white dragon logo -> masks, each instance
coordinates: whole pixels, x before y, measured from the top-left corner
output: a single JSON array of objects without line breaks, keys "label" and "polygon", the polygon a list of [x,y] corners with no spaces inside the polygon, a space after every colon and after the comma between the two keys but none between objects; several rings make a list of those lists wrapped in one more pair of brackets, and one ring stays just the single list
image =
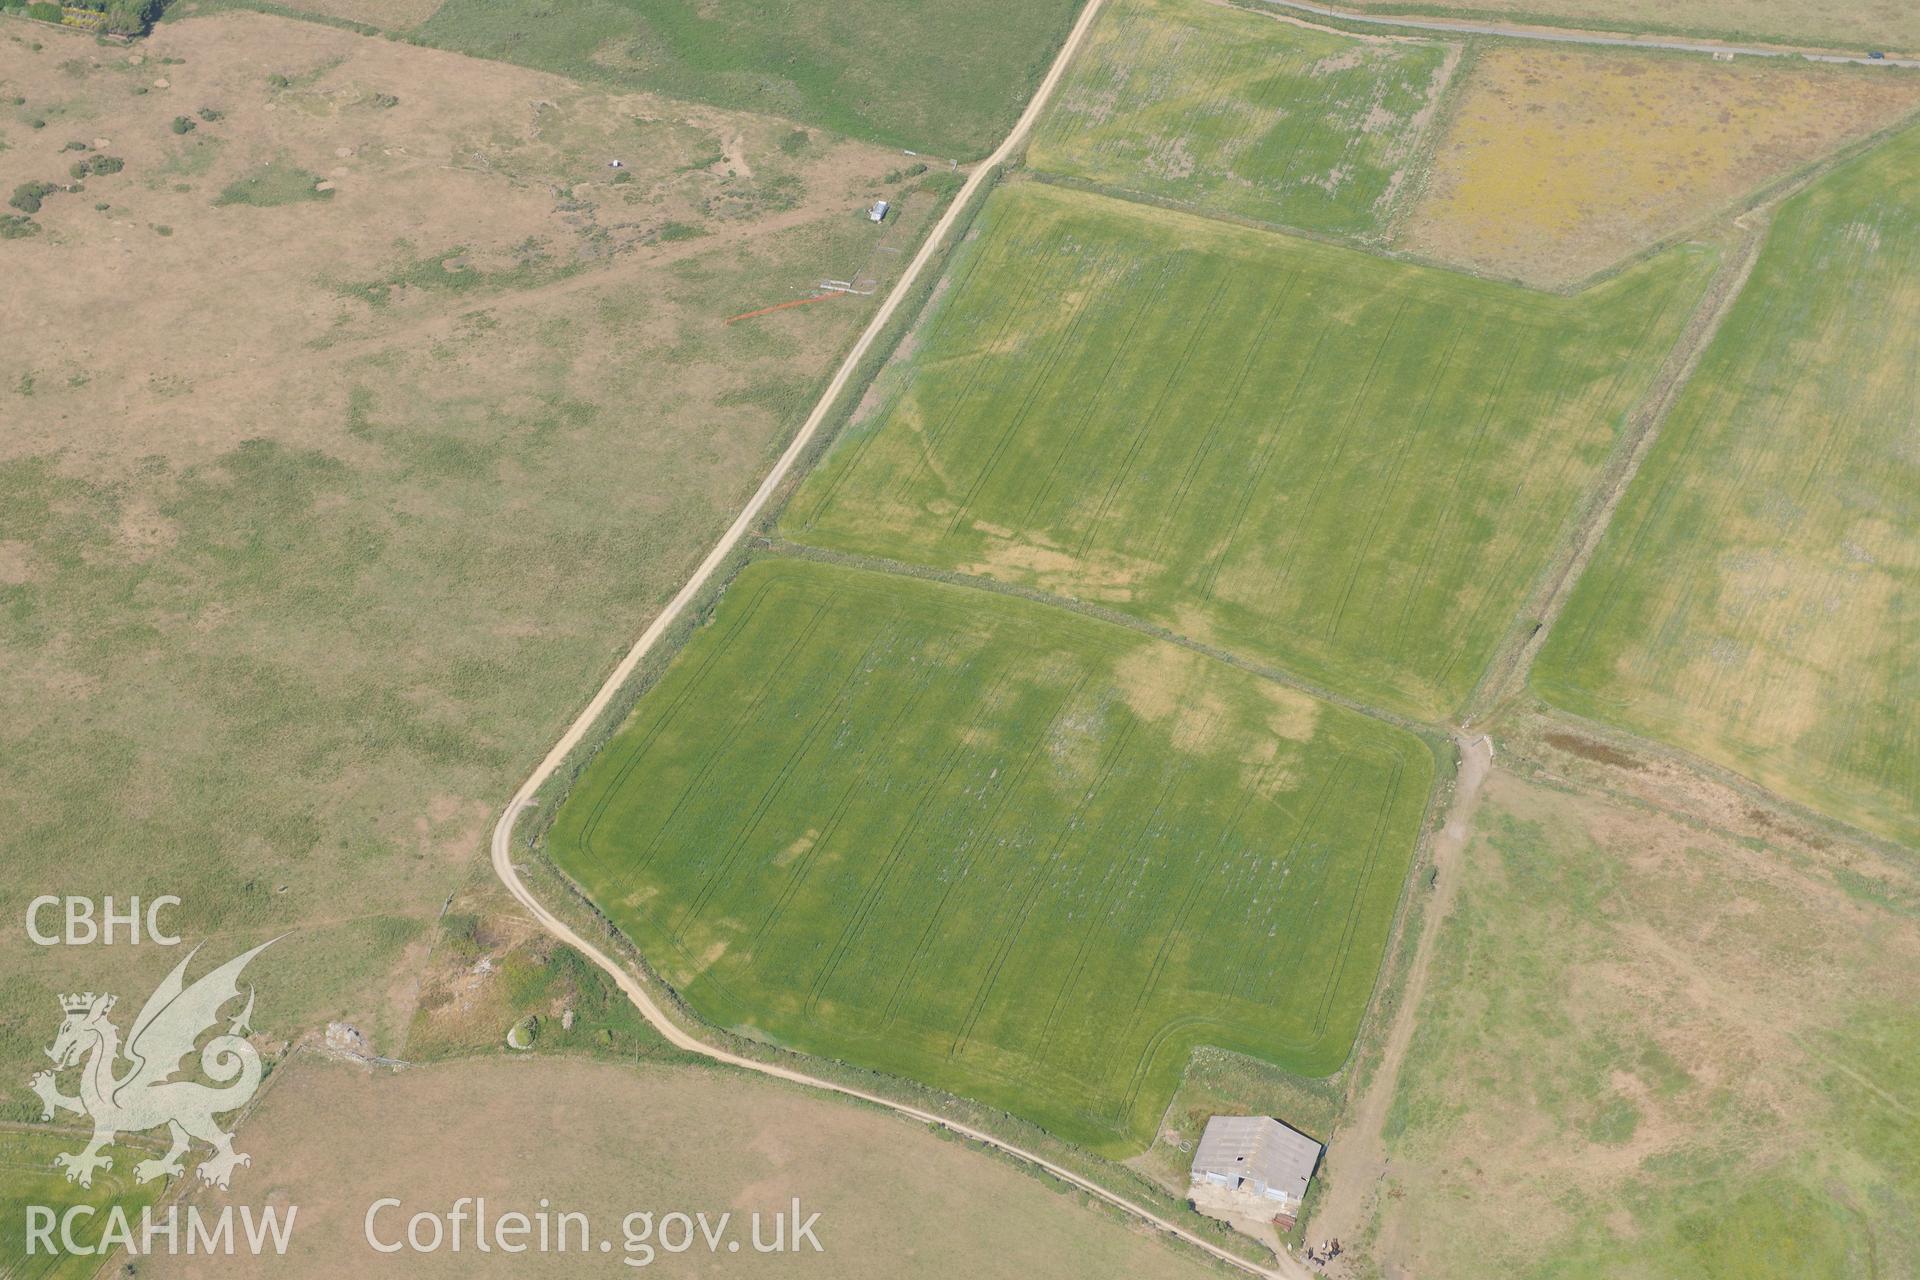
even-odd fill
[{"label": "white dragon logo", "polygon": [[[60,1110],[91,1117],[95,1130],[85,1150],[55,1156],[68,1181],[90,1187],[95,1171],[113,1167],[111,1158],[100,1153],[119,1134],[167,1126],[173,1146],[162,1158],[139,1161],[133,1172],[139,1183],[184,1172],[182,1159],[194,1138],[213,1147],[213,1154],[197,1166],[200,1180],[226,1190],[235,1167],[252,1163],[249,1156],[233,1150],[231,1133],[224,1132],[213,1118],[242,1106],[255,1092],[263,1076],[260,1055],[245,1037],[254,1001],[249,988],[245,1009],[200,1052],[200,1067],[221,1089],[190,1080],[173,1080],[202,1033],[218,1023],[221,1009],[239,996],[240,971],[272,941],[245,952],[187,986],[183,975],[198,948],[179,963],[146,1001],[128,1035],[123,1057],[131,1064],[123,1074],[115,1074],[122,1055],[119,1029],[108,1019],[117,997],[90,993],[60,997],[65,1017],[53,1045],[46,1051],[56,1067],[35,1074],[29,1085],[42,1100],[44,1121]],[[60,1093],[57,1074],[83,1062],[77,1097]]]}]

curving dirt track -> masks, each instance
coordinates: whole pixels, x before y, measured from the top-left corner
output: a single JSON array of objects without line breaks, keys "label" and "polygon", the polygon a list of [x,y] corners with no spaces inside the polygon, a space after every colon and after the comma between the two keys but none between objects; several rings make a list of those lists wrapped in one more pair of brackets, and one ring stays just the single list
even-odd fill
[{"label": "curving dirt track", "polygon": [[754,494],[690,578],[641,635],[593,697],[508,803],[491,833],[491,861],[497,877],[542,927],[607,972],[634,1006],[674,1046],[718,1062],[882,1106],[920,1122],[937,1125],[1021,1159],[1240,1270],[1276,1280],[1302,1280],[1308,1274],[1300,1264],[1284,1256],[1271,1271],[1240,1258],[1148,1209],[1036,1154],[990,1134],[909,1105],[793,1069],[740,1056],[700,1040],[670,1018],[630,973],[544,906],[522,880],[512,860],[511,834],[518,815],[604,712],[621,687],[746,536],[763,508],[808,448],[858,366],[988,175],[1019,150],[1103,5],[1103,0],[1089,0],[1022,115],[995,152],[978,164],[843,361],[799,431]]}]

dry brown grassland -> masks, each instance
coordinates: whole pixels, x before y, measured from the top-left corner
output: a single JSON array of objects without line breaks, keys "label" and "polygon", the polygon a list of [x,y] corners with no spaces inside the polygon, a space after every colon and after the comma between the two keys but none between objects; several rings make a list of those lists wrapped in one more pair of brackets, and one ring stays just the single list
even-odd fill
[{"label": "dry brown grassland", "polygon": [[[290,932],[260,963],[259,1027],[282,1037],[343,1017],[389,1049],[407,1025],[428,922],[478,864],[491,811],[752,490],[877,299],[844,297],[729,327],[729,315],[807,294],[821,278],[888,277],[906,255],[876,253],[882,235],[909,247],[938,201],[896,174],[897,155],[769,118],[586,89],[554,76],[254,13],[174,20],[125,50],[20,21],[0,24],[0,186],[70,180],[69,164],[106,154],[125,166],[46,196],[32,236],[1,242],[10,318],[0,358],[0,820],[9,849],[0,915],[16,921],[32,893],[181,895],[179,930],[218,949]],[[52,1034],[52,989],[149,990],[174,957],[151,947],[76,954],[27,947],[17,929],[0,937],[0,1073],[11,1078]],[[877,194],[903,203],[902,223],[873,229],[859,212]],[[23,1091],[0,1114],[39,1113]]]},{"label": "dry brown grassland", "polygon": [[1657,749],[1624,749],[1557,721],[1519,718],[1500,736],[1506,764],[1490,777],[1453,912],[1442,926],[1434,977],[1387,1127],[1389,1168],[1373,1195],[1367,1274],[1559,1276],[1853,1276],[1908,1274],[1920,1253],[1911,1210],[1920,1187],[1920,1083],[1910,1053],[1920,992],[1920,884],[1907,857],[1844,841],[1664,758]]},{"label": "dry brown grassland", "polygon": [[[1216,1268],[1171,1252],[1151,1232],[1080,1205],[1078,1195],[1041,1195],[1028,1174],[894,1116],[712,1068],[627,1067],[582,1061],[470,1060],[392,1073],[303,1057],[260,1106],[247,1133],[259,1167],[273,1170],[267,1201],[301,1206],[295,1247],[286,1259],[153,1259],[140,1267],[155,1276],[346,1275],[393,1273],[411,1276],[676,1274],[858,1278],[971,1276],[992,1279],[1218,1276]],[[443,1214],[460,1196],[486,1196],[490,1216],[540,1205],[588,1214],[594,1240],[611,1240],[611,1254],[480,1255],[469,1245],[460,1253],[378,1255],[365,1244],[362,1223],[368,1206],[382,1196],[405,1197],[405,1212],[380,1218],[381,1230],[422,1208]],[[742,1246],[709,1256],[703,1243],[681,1256],[659,1251],[645,1272],[626,1268],[622,1220],[630,1212],[732,1215],[727,1234]],[[795,1196],[814,1214],[821,1249],[761,1256],[750,1248],[750,1214],[762,1214],[764,1239]]]}]

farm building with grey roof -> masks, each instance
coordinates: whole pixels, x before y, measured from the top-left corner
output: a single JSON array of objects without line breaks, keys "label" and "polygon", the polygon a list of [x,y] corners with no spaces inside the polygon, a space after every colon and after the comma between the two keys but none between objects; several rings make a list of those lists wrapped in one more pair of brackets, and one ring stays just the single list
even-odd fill
[{"label": "farm building with grey roof", "polygon": [[1285,1212],[1297,1211],[1322,1153],[1322,1144],[1268,1116],[1214,1116],[1209,1120],[1196,1150],[1190,1175],[1194,1184],[1204,1183],[1249,1193],[1279,1203]]}]

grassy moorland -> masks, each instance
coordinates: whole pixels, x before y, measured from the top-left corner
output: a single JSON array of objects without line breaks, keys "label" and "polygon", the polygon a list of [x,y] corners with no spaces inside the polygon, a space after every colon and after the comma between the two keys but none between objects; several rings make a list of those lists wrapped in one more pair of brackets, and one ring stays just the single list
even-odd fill
[{"label": "grassy moorland", "polygon": [[936,5],[898,0],[835,0],[830,4],[768,5],[742,0],[587,0],[556,6],[534,0],[446,0],[413,38],[458,51],[730,108],[778,115],[848,136],[964,160],[990,152],[1018,115],[1080,8],[1077,0],[946,0]]},{"label": "grassy moorland", "polygon": [[1364,235],[1385,224],[1427,143],[1428,125],[1458,59],[1458,50],[1438,43],[1354,38],[1279,22],[1265,16],[1187,0],[1116,0],[1104,11],[1037,131],[1029,155],[1034,167],[1205,209],[1320,231]]},{"label": "grassy moorland", "polygon": [[731,587],[718,613],[590,766],[554,821],[553,855],[703,1016],[794,1048],[857,1062],[984,1100],[1100,1150],[1134,1150],[1150,1137],[1194,1046],[1205,1042],[1261,1056],[1301,1074],[1325,1074],[1343,1063],[1371,988],[1434,770],[1430,751],[1413,736],[1131,631],[1011,597],[801,561],[752,564]]},{"label": "grassy moorland", "polygon": [[1920,887],[1910,862],[1762,826],[1757,836],[1496,772],[1489,784],[1452,913],[1442,927],[1428,988],[1387,1128],[1389,1160],[1370,1240],[1352,1246],[1386,1274],[1530,1280],[1847,1280],[1920,1274],[1920,1070],[1911,1049],[1920,1033]]},{"label": "grassy moorland", "polygon": [[[406,1033],[431,919],[479,865],[493,811],[607,666],[617,639],[642,627],[753,488],[873,302],[853,297],[731,326],[727,316],[862,269],[878,242],[857,211],[898,157],[820,135],[790,152],[790,124],[604,94],[521,69],[256,14],[229,13],[166,22],[142,48],[172,87],[148,92],[155,66],[57,29],[0,44],[0,76],[49,126],[9,131],[0,182],[64,176],[77,157],[112,153],[125,168],[46,198],[32,237],[7,242],[9,296],[33,316],[0,350],[0,828],[7,832],[0,941],[0,1077],[22,1082],[59,1024],[59,990],[109,990],[133,1010],[178,957],[155,947],[36,948],[19,927],[28,898],[43,892],[183,898],[173,923],[214,961],[272,934],[289,935],[258,961],[257,1027],[280,1040],[343,1018],[390,1053]],[[299,171],[334,183],[327,199],[262,200],[261,175]],[[37,1117],[34,1096],[19,1088],[0,1098],[0,1120]],[[184,103],[213,109],[188,135],[169,129]],[[906,235],[933,205],[923,193],[906,199]],[[747,162],[736,175],[711,159],[723,146]],[[628,158],[623,182],[604,167],[613,147]]]},{"label": "grassy moorland", "polygon": [[795,497],[781,528],[798,541],[981,573],[1100,602],[1279,664],[1350,695],[1426,717],[1456,707],[1471,688],[1684,322],[1716,255],[1695,246],[1670,252],[1576,298],[1547,295],[1031,182],[997,192],[909,356],[883,375],[871,403]]},{"label": "grassy moorland", "polygon": [[1914,441],[1920,319],[1920,130],[1912,130],[1827,177],[1783,207],[1749,284],[1675,409],[1534,670],[1533,687],[1560,706],[1675,743],[1826,812],[1904,841],[1920,838],[1920,652],[1911,641],[1920,618],[1920,462]]}]

